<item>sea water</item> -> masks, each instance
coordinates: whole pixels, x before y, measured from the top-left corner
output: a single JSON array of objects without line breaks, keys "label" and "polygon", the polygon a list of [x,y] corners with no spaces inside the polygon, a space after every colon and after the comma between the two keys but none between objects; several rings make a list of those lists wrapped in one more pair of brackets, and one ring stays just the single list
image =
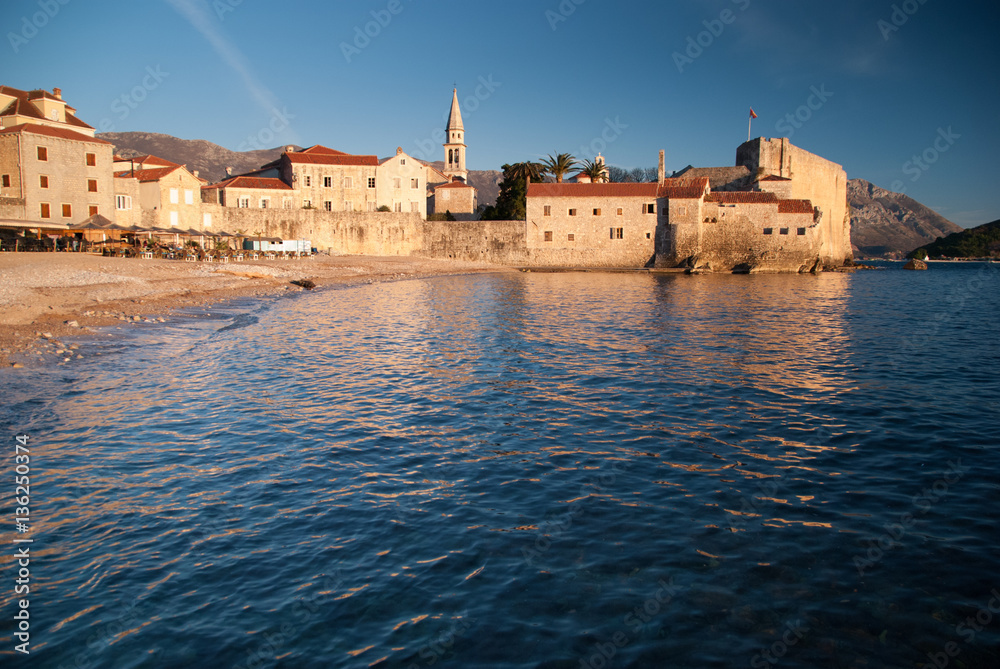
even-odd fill
[{"label": "sea water", "polygon": [[[159,326],[131,326],[112,340],[83,341],[84,359],[58,366],[3,371],[3,503],[0,650],[3,666],[71,667],[771,667],[996,666],[1000,656],[999,453],[1000,381],[1000,265],[939,263],[922,273],[898,269],[813,276],[695,276],[595,273],[515,273],[423,279],[317,291],[186,312]],[[26,435],[30,459],[29,531],[15,532],[15,436]],[[30,547],[30,596],[15,595],[18,547]],[[15,612],[29,599],[30,656],[19,653]]]}]

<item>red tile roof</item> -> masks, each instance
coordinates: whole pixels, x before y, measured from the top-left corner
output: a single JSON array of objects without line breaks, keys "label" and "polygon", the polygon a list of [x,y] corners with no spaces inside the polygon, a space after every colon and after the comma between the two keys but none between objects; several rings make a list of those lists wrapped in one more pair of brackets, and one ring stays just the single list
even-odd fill
[{"label": "red tile roof", "polygon": [[464,182],[458,181],[453,181],[448,183],[442,184],[435,187],[434,190],[443,189],[456,189],[471,188],[475,189],[476,188]]},{"label": "red tile roof", "polygon": [[[0,86],[0,94],[10,96],[16,99],[0,112],[0,115],[20,115],[38,119],[46,118],[36,106],[29,101],[44,98],[61,102],[55,95],[43,90],[24,91],[6,86]],[[93,129],[93,127],[76,118],[73,114],[76,110],[69,105],[65,105],[66,113],[66,124],[89,129]]]},{"label": "red tile roof", "polygon": [[249,177],[245,176],[236,176],[211,185],[202,187],[203,190],[230,188],[242,188],[259,189],[282,190],[293,190],[293,188],[280,179],[274,178]]},{"label": "red tile roof", "polygon": [[790,213],[813,214],[814,210],[813,206],[810,200],[780,200],[778,204],[778,209],[779,213]]},{"label": "red tile roof", "polygon": [[378,160],[376,156],[346,155],[348,154],[306,154],[302,152],[286,153],[285,155],[292,164],[311,164],[334,165],[378,166]]},{"label": "red tile roof", "polygon": [[319,154],[324,155],[333,155],[346,156],[351,154],[349,154],[320,145],[315,145],[295,153]]},{"label": "red tile roof", "polygon": [[146,182],[157,181],[177,170],[181,166],[177,165],[172,167],[166,167],[151,169],[129,170],[115,173],[115,178],[134,178],[141,182]]},{"label": "red tile roof", "polygon": [[766,192],[724,191],[710,193],[706,198],[706,202],[716,202],[726,204],[754,204],[777,203],[778,199],[775,194]]},{"label": "red tile roof", "polygon": [[760,179],[759,181],[791,181],[791,179],[774,175],[769,175],[765,177]]},{"label": "red tile roof", "polygon": [[110,144],[109,142],[76,132],[68,129],[45,126],[34,124],[22,124],[0,130],[0,134],[12,134],[24,132],[66,139],[87,142],[97,144]]},{"label": "red tile roof", "polygon": [[630,197],[653,198],[657,196],[658,185],[655,181],[650,183],[529,183],[527,197]]},{"label": "red tile roof", "polygon": [[116,162],[131,162],[142,165],[153,165],[163,167],[179,167],[180,164],[148,154],[146,155],[136,156],[132,158],[122,158],[118,156],[114,157]]},{"label": "red tile roof", "polygon": [[709,177],[703,176],[702,177],[665,179],[663,186],[659,190],[657,197],[671,199],[700,199],[708,189],[710,181]]}]

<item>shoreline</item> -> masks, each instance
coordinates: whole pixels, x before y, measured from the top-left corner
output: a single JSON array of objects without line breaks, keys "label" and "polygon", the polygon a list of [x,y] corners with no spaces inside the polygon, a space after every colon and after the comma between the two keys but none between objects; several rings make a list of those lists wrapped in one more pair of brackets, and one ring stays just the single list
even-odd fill
[{"label": "shoreline", "polygon": [[408,256],[319,256],[290,260],[261,260],[227,264],[129,258],[112,258],[80,253],[0,253],[0,367],[22,367],[56,360],[62,363],[80,355],[69,341],[76,336],[96,334],[95,327],[165,321],[174,311],[248,297],[265,297],[304,289],[290,282],[307,278],[318,287],[358,285],[426,277],[516,271],[506,267],[482,263]]}]

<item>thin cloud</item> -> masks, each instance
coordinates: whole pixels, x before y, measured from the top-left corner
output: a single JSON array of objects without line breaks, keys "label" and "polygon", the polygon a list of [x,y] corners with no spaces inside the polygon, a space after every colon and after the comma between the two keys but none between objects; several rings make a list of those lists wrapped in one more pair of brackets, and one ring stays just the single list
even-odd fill
[{"label": "thin cloud", "polygon": [[257,78],[251,71],[250,67],[240,49],[218,30],[216,19],[209,13],[207,3],[203,0],[166,0],[169,4],[191,24],[208,41],[223,60],[240,75],[249,93],[269,115],[278,105],[277,99]]}]

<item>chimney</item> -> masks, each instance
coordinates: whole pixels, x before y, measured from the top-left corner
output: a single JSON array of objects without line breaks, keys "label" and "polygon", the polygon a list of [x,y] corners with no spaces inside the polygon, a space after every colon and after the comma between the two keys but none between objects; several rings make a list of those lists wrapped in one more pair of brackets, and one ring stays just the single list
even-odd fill
[{"label": "chimney", "polygon": [[193,176],[197,178],[199,177],[199,172],[200,171],[196,170],[193,172]]},{"label": "chimney", "polygon": [[231,176],[233,171],[233,167],[229,166],[231,167],[226,167],[226,172],[227,176]]},{"label": "chimney", "polygon": [[294,146],[290,145],[288,145],[287,147],[286,145],[285,152],[288,153],[293,153],[294,151]]},{"label": "chimney", "polygon": [[56,99],[61,100],[62,100],[62,92],[61,88],[53,88],[53,93]]},{"label": "chimney", "polygon": [[662,186],[665,181],[665,151],[661,149],[659,153],[658,172],[658,184]]}]

